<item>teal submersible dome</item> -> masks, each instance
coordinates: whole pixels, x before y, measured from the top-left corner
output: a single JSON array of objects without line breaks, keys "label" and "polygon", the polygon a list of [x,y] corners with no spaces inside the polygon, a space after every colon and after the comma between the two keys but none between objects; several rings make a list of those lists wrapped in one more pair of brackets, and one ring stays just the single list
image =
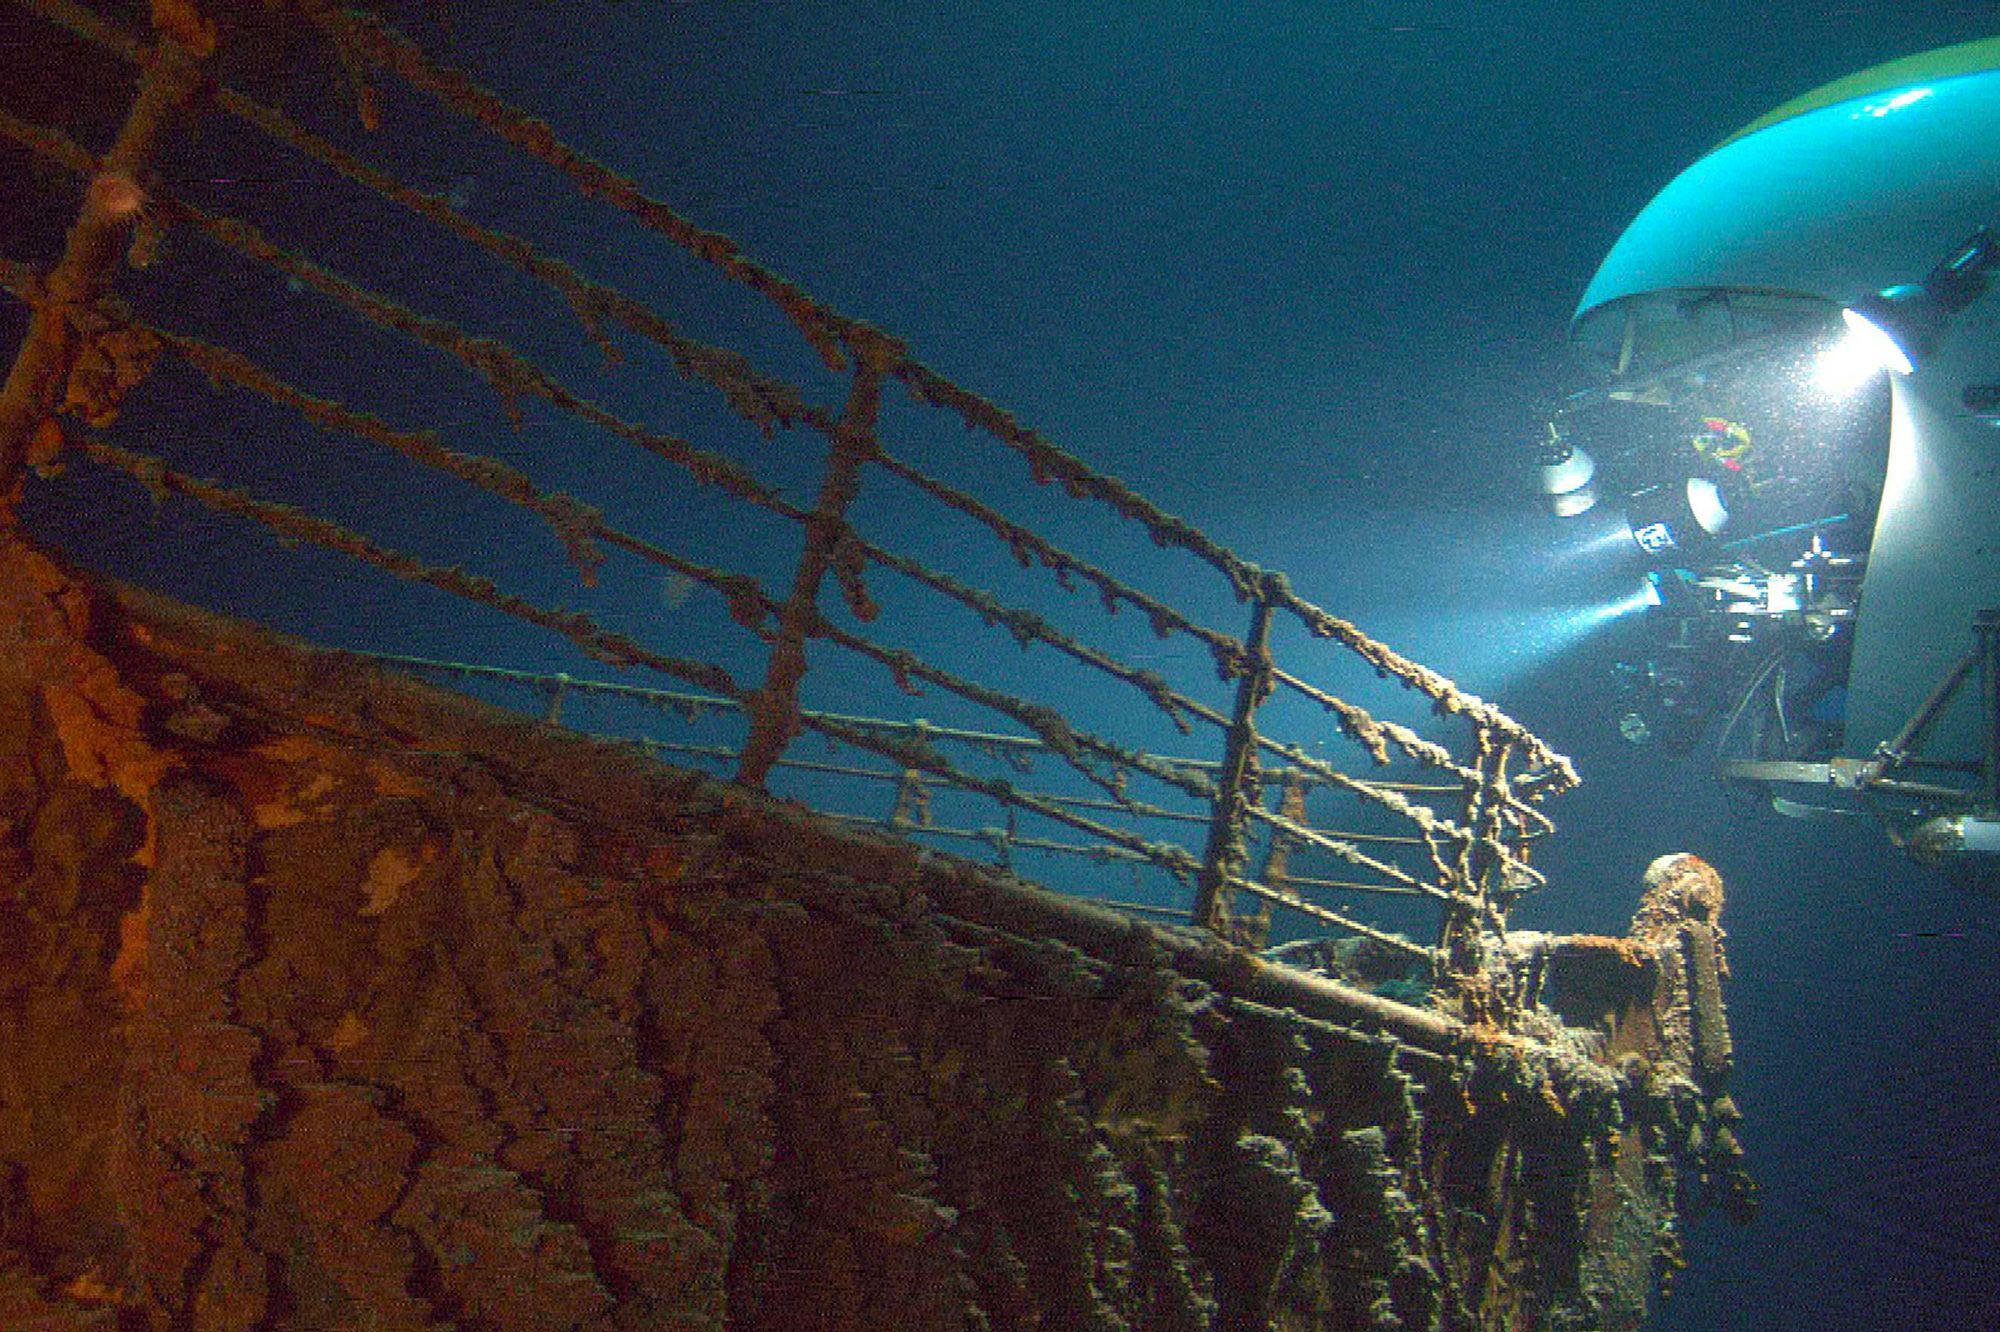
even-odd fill
[{"label": "teal submersible dome", "polygon": [[1904,849],[1976,883],[1994,879],[2000,857],[2000,326],[1989,287],[2000,241],[2000,38],[1951,47],[1867,69],[1786,103],[1722,142],[1666,186],[1623,232],[1583,294],[1570,333],[1589,380],[1554,413],[1533,457],[1542,489],[1555,512],[1578,524],[1606,524],[1604,545],[1645,566],[1636,646],[1620,668],[1618,728],[1631,740],[1689,749],[1711,744],[1723,775],[1762,788],[1786,814],[1871,813]]}]

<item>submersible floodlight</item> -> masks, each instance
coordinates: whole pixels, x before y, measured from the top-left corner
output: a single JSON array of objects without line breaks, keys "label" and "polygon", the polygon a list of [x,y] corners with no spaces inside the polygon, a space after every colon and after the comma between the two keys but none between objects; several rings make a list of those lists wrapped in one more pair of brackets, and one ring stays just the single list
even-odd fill
[{"label": "submersible floodlight", "polygon": [[1989,228],[1982,227],[1935,267],[1920,283],[1893,286],[1858,300],[1842,311],[1848,332],[1877,364],[1899,375],[1908,375],[1933,349],[1951,318],[1978,298],[1988,287],[1987,271],[2000,259],[2000,241]]},{"label": "submersible floodlight", "polygon": [[1725,529],[1730,515],[1716,483],[1704,477],[1693,477],[1680,484],[1670,483],[1649,487],[1632,495],[1627,506],[1627,519],[1634,541],[1651,556],[1662,556],[1697,548]]},{"label": "submersible floodlight", "polygon": [[1847,336],[1862,360],[1903,377],[1913,372],[1916,363],[1932,349],[1948,318],[1935,299],[1916,283],[1891,287],[1857,301],[1842,311]]},{"label": "submersible floodlight", "polygon": [[1569,442],[1551,421],[1547,428],[1548,436],[1537,453],[1537,477],[1540,490],[1557,517],[1573,517],[1587,512],[1594,506],[1597,497],[1592,483],[1596,472],[1595,461],[1585,449]]}]

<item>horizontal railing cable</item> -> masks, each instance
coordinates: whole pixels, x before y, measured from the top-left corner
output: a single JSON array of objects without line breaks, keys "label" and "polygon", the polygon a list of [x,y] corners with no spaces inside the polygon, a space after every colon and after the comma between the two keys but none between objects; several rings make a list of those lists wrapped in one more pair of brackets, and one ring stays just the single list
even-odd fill
[{"label": "horizontal railing cable", "polygon": [[1253,880],[1232,876],[1229,882],[1230,887],[1371,940],[1403,953],[1429,961],[1435,957],[1435,950],[1412,942],[1400,936],[1369,925],[1347,914]]},{"label": "horizontal railing cable", "polygon": [[[270,240],[256,226],[156,192],[146,206],[193,226],[211,241],[295,279],[343,305],[372,324],[402,334],[452,358],[486,381],[512,414],[522,398],[536,397],[676,465],[698,482],[799,523],[808,513],[775,493],[727,456],[628,422],[575,392],[498,339],[468,333],[447,321],[426,316]],[[0,118],[0,132],[42,155],[88,177],[99,159],[60,133],[6,115]]]},{"label": "horizontal railing cable", "polygon": [[[1302,844],[1379,875],[1394,885],[1440,901],[1451,902],[1452,894],[1398,867],[1362,851],[1358,846],[1258,806],[1250,806],[1246,812],[1250,818],[1293,840],[1297,844]],[[1432,847],[1430,854],[1434,867],[1439,868],[1436,850]]]},{"label": "horizontal railing cable", "polygon": [[[803,525],[811,515],[767,488],[725,456],[623,420],[579,395],[497,340],[468,334],[447,322],[421,315],[269,240],[251,225],[163,197],[156,205],[188,221],[218,243],[297,278],[384,328],[402,332],[457,359],[480,375],[510,404],[522,396],[536,396],[681,467],[698,481]],[[155,327],[150,330],[208,372],[293,407],[322,425],[337,426],[495,492],[517,498],[551,523],[588,579],[592,563],[584,530],[663,564],[660,550],[609,527],[568,496],[540,496],[522,474],[494,461],[442,449],[428,432],[399,431],[286,384],[238,352]],[[1188,716],[1219,726],[1227,723],[1219,712],[1171,688],[1154,672],[1130,666],[1059,631],[1036,613],[1013,607],[944,573],[851,535],[850,549],[959,602],[1023,640],[1042,642],[1141,692],[1184,733]],[[1199,627],[1086,563],[1038,541],[1060,578],[1064,572],[1087,573],[1106,595],[1131,601],[1152,615],[1157,630],[1168,613],[1176,629],[1197,633],[1220,653],[1234,642]],[[93,169],[90,155],[54,132],[40,133],[8,116],[0,127],[21,141],[82,173]],[[707,582],[691,563],[678,571]]]},{"label": "horizontal railing cable", "polygon": [[81,433],[71,444],[97,463],[127,473],[157,497],[176,493],[216,510],[257,522],[284,539],[315,544],[367,563],[404,580],[427,585],[548,629],[570,640],[592,658],[616,666],[637,665],[740,700],[748,694],[725,669],[712,663],[676,657],[649,649],[630,637],[604,628],[582,612],[555,610],[500,590],[491,579],[452,567],[435,566],[290,505],[259,499],[240,489],[198,479],[166,466],[156,457],[117,446],[93,434]]},{"label": "horizontal railing cable", "polygon": [[[580,313],[602,308],[659,342],[684,366],[715,385],[756,425],[801,420],[828,423],[825,411],[808,405],[789,385],[732,363],[726,375],[714,368],[733,355],[673,334],[664,319],[612,288],[585,280],[566,264],[537,252],[528,242],[471,222],[440,197],[411,189],[285,117],[225,88],[218,96],[225,108],[306,154],[557,287]],[[266,263],[347,305],[379,325],[401,330],[464,361],[510,401],[525,388],[569,411],[586,403],[504,346],[464,334],[442,321],[427,319],[267,240],[254,226],[187,205],[164,201],[220,244]],[[1062,579],[1074,573],[1096,584],[1107,605],[1127,600],[1150,616],[1158,633],[1173,629],[1196,635],[1222,658],[1240,646],[998,515],[977,501],[893,460],[880,459],[888,469],[942,501],[995,527],[1018,553],[1031,551]],[[1179,725],[1182,712],[1222,725],[1220,713],[1169,691],[1153,674],[1126,666],[1060,635],[1033,613],[1005,608],[986,595],[872,544],[864,547],[869,557],[1000,621],[1018,636],[1049,643],[1142,690]],[[802,515],[774,495],[760,496],[718,456],[673,450],[676,459],[706,482],[715,476],[732,493],[799,521]],[[85,175],[96,169],[96,158],[59,134],[4,117],[16,139]],[[135,61],[139,44],[114,36],[110,25],[70,13],[72,30]],[[635,436],[607,415],[592,422],[632,440]],[[655,451],[676,442],[637,440]],[[228,354],[210,347],[210,358]]]},{"label": "horizontal railing cable", "polygon": [[[604,629],[582,613],[554,610],[498,590],[491,580],[454,568],[434,566],[296,508],[251,496],[245,491],[178,473],[153,456],[126,450],[94,436],[76,442],[95,461],[125,471],[155,493],[177,493],[216,509],[252,519],[285,537],[309,541],[363,560],[399,577],[450,592],[561,633],[597,659],[620,665],[639,665],[716,690],[747,705],[751,694],[718,665],[659,654],[627,636]],[[887,648],[818,619],[816,633],[884,666],[900,683],[919,678],[1021,722],[1085,779],[1116,796],[1119,784],[1088,764],[1087,755],[1153,776],[1198,796],[1205,796],[1209,783],[1072,726],[1059,712],[978,684],[926,663],[906,650]],[[893,756],[923,755],[925,761],[912,763],[959,785],[987,781],[931,767],[927,747],[912,748],[907,740],[888,747],[854,740],[867,730],[837,722],[824,715],[804,721],[814,729]],[[985,784],[974,789],[1005,792],[1004,800],[1046,813],[1039,803],[1003,784]],[[1090,823],[1085,830],[1120,841],[1117,831]]]},{"label": "horizontal railing cable", "polygon": [[[257,498],[240,489],[194,478],[168,467],[156,457],[126,449],[86,432],[72,442],[87,458],[130,475],[156,495],[176,494],[263,525],[282,538],[312,543],[363,561],[402,579],[431,586],[556,632],[598,660],[621,666],[641,666],[724,694],[747,706],[751,693],[719,665],[662,654],[601,625],[584,613],[551,609],[501,590],[490,579],[455,568],[435,566],[289,505]],[[1198,867],[1198,860],[1180,846],[1155,843],[1075,814],[1007,782],[960,772],[916,740],[889,737],[821,715],[801,719],[808,728],[859,749],[876,752],[946,781],[1065,824],[1141,854],[1177,875],[1191,875]],[[1107,755],[1129,753],[1061,724],[1058,729],[1076,746],[1101,748]],[[924,677],[940,684],[953,676],[925,667]],[[979,694],[997,701],[1007,696],[977,688]],[[1023,711],[1038,718],[1047,711],[1031,705]],[[1100,775],[1079,767],[1084,776],[1102,782]],[[889,652],[857,639],[860,648]]]},{"label": "horizontal railing cable", "polygon": [[[697,480],[796,522],[805,523],[810,514],[768,489],[726,457],[620,419],[567,388],[497,340],[467,334],[447,322],[418,314],[270,241],[250,225],[170,200],[161,205],[190,220],[212,239],[248,257],[265,262],[339,300],[378,325],[399,331],[454,357],[485,378],[505,402],[532,394],[673,462]],[[1402,676],[1393,666],[1404,660],[1341,620],[1283,590],[1280,601],[1319,635],[1337,638],[1381,670]],[[1119,666],[1097,653],[1092,661],[1140,689],[1180,725],[1179,709],[1211,722],[1220,715],[1183,696],[1162,697],[1148,673]],[[1344,728],[1375,752],[1367,737],[1396,734],[1360,710],[1286,675],[1285,682],[1338,711]],[[1304,767],[1324,769],[1321,776],[1372,798],[1373,789],[1300,752],[1260,736],[1257,743]],[[30,145],[79,170],[92,158],[52,133],[37,137]],[[1100,571],[1091,571],[1104,594],[1134,600],[1134,592]],[[1486,722],[1490,708],[1454,690],[1459,708]],[[1083,563],[1047,547],[1057,571],[1083,571]],[[1046,623],[1022,611],[1013,621],[1015,631],[1033,634]],[[914,564],[872,546],[870,554],[909,575]],[[1219,654],[1235,641],[1205,633],[1204,640]],[[1185,631],[1197,628],[1177,615],[1173,627]],[[953,582],[939,575],[928,581],[942,590]],[[908,481],[921,474],[891,466]],[[1019,528],[1009,534],[1010,542],[1027,535]],[[1405,663],[1428,678],[1436,673]],[[972,497],[953,497],[957,508]],[[1070,642],[1069,647],[1090,654],[1083,645]],[[1426,758],[1419,745],[1411,756]],[[690,565],[687,576],[702,578]],[[935,482],[924,488],[938,493]]]},{"label": "horizontal railing cable", "polygon": [[[765,436],[801,426],[825,439],[818,498],[807,507],[727,453],[620,416],[499,338],[423,312],[272,239],[256,222],[212,208],[200,181],[174,194],[147,167],[152,155],[116,150],[117,168],[60,132],[0,109],[0,135],[85,179],[85,211],[110,245],[131,228],[130,264],[145,267],[165,226],[178,226],[456,364],[484,383],[517,426],[532,399],[666,462],[696,485],[797,527],[803,547],[788,584],[670,550],[512,464],[300,387],[249,354],[136,314],[116,298],[50,281],[25,264],[0,263],[0,284],[33,308],[49,367],[25,378],[34,400],[11,409],[7,468],[47,472],[65,447],[147,487],[262,526],[285,542],[308,542],[558,634],[594,660],[642,669],[700,693],[375,653],[379,663],[539,689],[552,725],[570,698],[594,694],[699,721],[726,713],[747,732],[740,746],[637,738],[646,751],[738,765],[734,780],[761,789],[770,770],[893,786],[888,813],[826,812],[906,836],[985,843],[1007,868],[1020,851],[1155,867],[1194,892],[1197,921],[1240,941],[1262,937],[1270,912],[1235,916],[1226,896],[1235,892],[1426,960],[1446,988],[1480,972],[1511,902],[1543,881],[1527,852],[1555,827],[1537,802],[1577,782],[1569,762],[1499,709],[1295,593],[1284,575],[1262,568],[917,359],[902,341],[841,313],[580,150],[464,73],[435,62],[379,17],[322,0],[276,0],[331,42],[367,130],[383,128],[375,71],[386,71],[771,305],[845,385],[845,406],[829,407],[736,349],[694,339],[663,312],[522,236],[474,220],[449,196],[415,187],[301,122],[221,83],[203,104],[535,281],[560,298],[608,362],[622,359],[613,326],[658,346],[681,377],[714,390],[728,409]],[[167,352],[213,383],[258,396],[337,439],[358,440],[524,510],[551,533],[585,584],[594,584],[615,550],[717,594],[763,651],[763,680],[751,684],[717,662],[668,653],[590,617],[508,592],[484,575],[434,564],[315,513],[184,471],[99,435]],[[1108,564],[1089,559],[883,445],[885,387],[968,426],[978,446],[1097,513],[1216,573],[1250,617],[1241,637],[1209,627]],[[1071,596],[1087,589],[1108,617],[1130,608],[1159,640],[1181,635],[1207,652],[1234,705],[1225,710],[1081,630],[864,535],[848,512],[878,470],[962,519]],[[1053,696],[1078,669],[1136,692],[1181,735],[1220,733],[1220,760],[1152,753],[1052,706],[870,635],[880,612],[871,566],[928,590],[1022,648],[1049,648],[1027,690]],[[936,689],[1000,721],[1001,731],[854,715],[803,706],[809,651],[862,659],[910,697]],[[1274,636],[1277,614],[1472,730],[1472,758],[1314,683],[1291,630]],[[1258,720],[1275,689],[1315,706],[1378,769],[1408,761],[1439,780],[1369,780]],[[12,0],[155,76],[162,52],[181,74],[193,69],[174,27],[154,46],[73,0]],[[1438,947],[1424,946],[1301,893],[1307,890],[1426,898],[1442,912]],[[1353,797],[1375,812],[1354,832],[1316,825],[1306,817],[1308,790]],[[968,827],[963,798],[931,807],[946,789],[1000,805],[1006,827]],[[1356,879],[1292,875],[1293,853],[1328,857],[1362,872]],[[1206,824],[1203,852],[1149,833]],[[830,743],[825,763],[787,752],[802,732]],[[1251,837],[1269,847],[1262,880],[1248,873]],[[1088,839],[1050,837],[1028,815]],[[1279,810],[1264,807],[1281,772]]]},{"label": "horizontal railing cable", "polygon": [[[492,679],[519,684],[545,693],[559,690],[624,697],[668,711],[738,710],[739,704],[728,698],[678,693],[647,686],[569,676],[564,673],[536,672],[393,653],[357,652],[349,653],[382,663],[437,673]],[[804,709],[801,715],[826,718],[849,725],[868,726],[925,737],[963,742],[976,747],[1044,752],[1046,744],[1034,737],[948,727],[925,721],[900,721],[862,717]],[[1409,793],[1454,794],[1461,788],[1439,784],[1372,782],[1372,786]],[[1213,760],[1152,754],[1153,761],[1181,769],[1208,771],[1216,767]],[[1422,838],[1353,834],[1357,838],[1422,845]],[[1319,784],[1318,775],[1302,768],[1297,774],[1309,784]],[[1193,820],[1204,816],[1182,815]]]},{"label": "horizontal railing cable", "polygon": [[[749,258],[730,237],[703,228],[640,189],[638,184],[564,143],[547,123],[522,113],[462,72],[434,63],[414,43],[374,16],[315,0],[298,0],[299,6],[348,55],[394,73],[406,83],[568,177],[585,196],[608,202],[773,302],[837,371],[849,366],[841,347],[858,333],[880,340],[883,335],[819,302],[797,286]],[[949,410],[1024,457],[1037,478],[1058,480],[1071,495],[1093,498],[1147,529],[1157,543],[1190,552],[1224,574],[1244,601],[1273,578],[1185,521],[1164,511],[1115,478],[1100,474],[1014,420],[1011,414],[916,361],[893,339],[887,340],[896,350],[887,368],[919,401]],[[1523,745],[1531,763],[1571,774],[1569,762],[1503,712],[1364,634],[1356,626],[1302,599],[1286,587],[1278,602],[1317,636],[1337,640],[1377,670],[1430,697],[1442,711],[1462,715]]]},{"label": "horizontal railing cable", "polygon": [[[436,432],[396,429],[374,416],[307,393],[272,375],[243,354],[116,311],[117,320],[178,354],[214,381],[231,383],[291,409],[319,426],[359,437],[420,464],[448,474],[538,515],[551,527],[586,582],[592,581],[603,558],[597,543],[615,547],[711,588],[728,602],[736,619],[753,631],[770,612],[770,603],[753,578],[690,560],[607,523],[598,509],[559,492],[543,491],[523,472],[487,455],[466,454],[443,446]],[[0,260],[0,287],[31,305],[38,301],[32,276],[25,266]]]},{"label": "horizontal railing cable", "polygon": [[1275,682],[1315,702],[1336,717],[1343,732],[1367,750],[1379,765],[1390,762],[1388,750],[1391,743],[1415,760],[1465,777],[1472,775],[1472,769],[1462,766],[1445,746],[1423,738],[1407,727],[1375,718],[1364,709],[1315,686],[1280,668],[1274,666],[1272,674]]},{"label": "horizontal railing cable", "polygon": [[1390,896],[1427,897],[1431,895],[1411,888],[1364,881],[1338,879],[1292,874],[1285,875],[1285,886],[1293,888],[1301,887],[1343,891],[1357,891]]},{"label": "horizontal railing cable", "polygon": [[1092,584],[1108,612],[1114,612],[1119,603],[1129,604],[1146,616],[1153,633],[1164,640],[1174,632],[1186,633],[1207,647],[1219,666],[1230,667],[1244,651],[1241,640],[1199,624],[1166,603],[1122,582],[1109,572],[1073,554],[964,491],[929,476],[886,452],[876,459],[877,465],[944,505],[987,527],[1008,546],[1018,563],[1026,567],[1037,561],[1050,570],[1060,584],[1068,588],[1072,575]]},{"label": "horizontal railing cable", "polygon": [[[293,118],[225,85],[211,90],[217,106],[280,143],[432,223],[550,287],[563,298],[601,349],[616,358],[600,327],[607,318],[660,345],[684,376],[712,385],[738,414],[766,432],[796,422],[827,424],[826,412],[806,402],[793,385],[757,370],[741,352],[701,342],[678,331],[669,319],[618,289],[583,275],[563,259],[544,253],[529,240],[473,220],[440,195],[416,189],[308,129]],[[57,22],[77,36],[135,65],[144,58],[144,45],[116,25],[67,0],[17,0]]]},{"label": "horizontal railing cable", "polygon": [[[591,681],[562,674],[536,673],[389,653],[349,652],[353,655],[382,664],[439,674],[492,679],[529,686],[548,694],[599,694],[633,701],[659,710],[698,715],[706,712],[740,711],[740,705],[727,698],[685,694],[616,682]],[[1004,748],[1041,754],[1047,747],[1040,739],[940,726],[932,723],[868,718],[804,709],[802,717],[911,738],[961,743],[978,750]],[[1120,802],[1044,793],[1043,798],[1066,807],[1128,814],[1148,819],[1203,823],[1206,815],[1169,809],[1134,800]],[[1346,830],[1298,829],[1274,816],[1270,820],[1277,832],[1300,837],[1308,846],[1326,850],[1317,839],[1330,838],[1339,843],[1426,847],[1424,838]],[[887,782],[904,781],[905,773],[795,760],[780,760],[784,766]],[[718,746],[695,746],[649,738],[640,741],[650,748],[672,749],[718,759],[733,757],[734,751]],[[1194,766],[1199,760],[1167,759],[1172,764]],[[1290,876],[1292,883],[1314,882],[1301,876]],[[1436,897],[1441,894],[1433,888],[1419,895]]]}]

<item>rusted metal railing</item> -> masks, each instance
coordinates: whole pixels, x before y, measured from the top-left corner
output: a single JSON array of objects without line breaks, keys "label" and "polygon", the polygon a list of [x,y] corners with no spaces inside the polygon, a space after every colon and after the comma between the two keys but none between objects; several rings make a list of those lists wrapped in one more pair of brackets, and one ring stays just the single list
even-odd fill
[{"label": "rusted metal railing", "polygon": [[[286,13],[335,57],[367,136],[388,134],[376,79],[394,78],[429,100],[441,125],[487,133],[777,311],[836,385],[838,408],[738,351],[696,340],[646,303],[372,163],[331,125],[313,128],[228,86],[228,57],[190,4],[156,6],[167,28],[141,39],[73,0],[8,0],[144,71],[123,131],[103,155],[0,107],[0,134],[81,180],[84,200],[66,252],[51,269],[0,265],[0,285],[32,308],[32,327],[0,399],[0,496],[68,457],[351,558],[553,632],[596,660],[650,671],[702,694],[500,671],[545,693],[547,719],[562,722],[565,699],[615,694],[743,724],[733,743],[648,741],[672,757],[733,763],[735,781],[764,788],[781,772],[893,783],[892,830],[988,843],[1007,864],[1023,849],[1153,867],[1189,890],[1194,923],[1246,943],[1262,942],[1275,907],[1421,958],[1446,986],[1468,992],[1512,901],[1538,881],[1526,845],[1552,828],[1536,802],[1575,782],[1568,762],[1504,713],[1298,595],[1290,585],[920,362],[896,339],[829,306],[672,209],[370,15],[314,0],[292,0]],[[489,388],[517,425],[531,402],[674,470],[688,488],[783,525],[800,539],[790,570],[732,567],[532,478],[526,469],[301,385],[276,365],[123,301],[110,287],[119,251],[141,238],[151,258],[159,229],[186,235],[334,306],[358,327],[426,349],[388,374],[466,371]],[[158,360],[185,364],[210,382],[500,499],[540,520],[590,585],[614,554],[720,597],[749,646],[674,652],[584,611],[559,608],[222,479],[199,476],[166,454],[104,433]],[[556,295],[609,360],[621,355],[614,329],[660,349],[675,371],[765,438],[818,436],[826,448],[810,508],[731,453],[645,424],[602,404],[503,339],[424,312],[271,236],[254,221],[198,202],[175,182],[165,127],[200,85],[202,106],[243,133],[450,237]],[[1251,615],[1241,638],[1203,623],[1186,600],[1143,590],[1148,571],[1118,572],[1007,512],[1007,501],[947,480],[884,427],[894,393],[898,407],[940,413],[968,429],[967,440],[1073,499],[1079,519],[1143,532],[1162,559],[1190,560]],[[879,574],[940,599],[978,628],[1114,685],[1193,746],[1214,736],[1219,758],[1168,757],[1151,741],[1115,738],[1108,723],[883,639]],[[867,531],[861,503],[884,484],[1051,579],[1066,616],[1090,593],[1108,616],[1131,610],[1157,640],[1194,645],[1231,696],[1214,700],[1099,638]],[[834,655],[907,692],[933,690],[1007,730],[871,718],[806,705],[807,672]],[[1460,749],[1371,711],[1330,684],[1344,662],[1420,695],[1462,738]],[[1357,893],[1432,905],[1436,935],[1423,941],[1338,903]],[[930,797],[943,789],[995,803],[1005,828],[933,823]],[[1428,773],[1423,783],[1362,776],[1318,752],[1337,734],[1371,767]],[[1366,815],[1345,832],[1309,817],[1310,799],[1351,798]],[[793,750],[803,733],[870,757],[871,765],[801,760]],[[1343,877],[1299,873],[1301,856],[1339,863]],[[1052,768],[1035,787],[1015,779],[1029,758]],[[171,311],[174,275],[149,270],[133,279],[159,283]],[[954,743],[1001,764],[951,760]],[[469,678],[490,667],[429,663]],[[1280,699],[1292,721],[1268,724]]]}]

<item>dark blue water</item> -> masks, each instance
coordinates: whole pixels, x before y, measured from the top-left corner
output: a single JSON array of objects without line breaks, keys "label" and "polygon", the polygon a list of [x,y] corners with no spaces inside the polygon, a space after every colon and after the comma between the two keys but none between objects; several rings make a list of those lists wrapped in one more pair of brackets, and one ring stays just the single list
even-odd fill
[{"label": "dark blue water", "polygon": [[[1692,1264],[1656,1325],[1679,1332],[2000,1327],[2000,904],[1959,895],[1896,857],[1866,824],[1790,825],[1733,802],[1700,762],[1624,747],[1611,724],[1606,651],[1573,617],[1625,575],[1569,547],[1517,494],[1516,450],[1564,387],[1567,316],[1598,261],[1633,213],[1691,159],[1780,100],[1879,60],[2000,31],[2000,5],[1965,3],[1586,4],[1074,5],[753,4],[634,1],[413,12],[424,41],[835,306],[907,338],[921,357],[1256,560],[1288,570],[1303,592],[1495,699],[1578,760],[1587,784],[1556,807],[1564,832],[1540,863],[1554,878],[1521,923],[1564,930],[1621,930],[1651,857],[1680,849],[1707,856],[1729,880],[1738,1098],[1765,1211],[1750,1229],[1700,1221],[1686,1238]],[[288,624],[319,636],[553,669],[575,663],[433,601],[402,602],[305,554],[158,564],[145,500],[97,513],[99,543],[141,575],[243,610],[289,598]],[[591,271],[670,303],[688,274],[672,257],[610,241],[580,206],[470,149],[461,160],[400,163],[412,178],[498,220],[529,219]],[[266,443],[250,459],[224,441],[209,447],[279,491],[425,531],[440,553],[527,575],[547,560],[495,541],[474,515],[439,532],[425,502],[363,461]],[[455,404],[322,357],[325,388],[462,424],[484,446],[589,486],[591,464],[571,460],[571,431],[536,410],[515,434],[478,394]],[[306,186],[289,167],[237,163],[227,173],[265,180],[277,213],[311,205],[301,236],[342,262],[379,265],[386,220]],[[636,468],[615,504],[751,548],[762,539]],[[318,325],[281,296],[260,317],[269,343],[312,359]],[[412,241],[377,276],[425,291],[451,258]],[[638,604],[607,590],[594,605],[613,618],[705,613],[655,586]],[[607,384],[636,413],[682,404],[670,384]],[[461,313],[471,320],[509,292],[476,284]],[[773,340],[773,361],[809,376],[807,357]],[[241,295],[226,278],[209,289],[224,310]]]},{"label": "dark blue water", "polygon": [[1877,60],[2000,31],[2000,7],[1964,3],[1692,5],[1639,4],[1061,5],[613,6],[590,41],[554,19],[519,93],[620,161],[654,168],[668,195],[838,305],[908,337],[926,358],[1256,558],[1290,570],[1309,595],[1493,695],[1580,760],[1588,785],[1563,801],[1555,884],[1526,914],[1554,928],[1615,928],[1634,904],[1637,873],[1655,853],[1696,850],[1729,878],[1739,1094],[1766,1207],[1753,1228],[1698,1223],[1662,1329],[1966,1329],[2000,1326],[2000,936],[1992,903],[1966,899],[1902,863],[1867,826],[1798,827],[1732,805],[1700,764],[1624,748],[1592,700],[1602,663],[1552,615],[1593,572],[1553,561],[1549,534],[1518,507],[1505,457],[1563,378],[1566,318],[1595,265],[1632,213],[1694,156],[1782,99]]}]

